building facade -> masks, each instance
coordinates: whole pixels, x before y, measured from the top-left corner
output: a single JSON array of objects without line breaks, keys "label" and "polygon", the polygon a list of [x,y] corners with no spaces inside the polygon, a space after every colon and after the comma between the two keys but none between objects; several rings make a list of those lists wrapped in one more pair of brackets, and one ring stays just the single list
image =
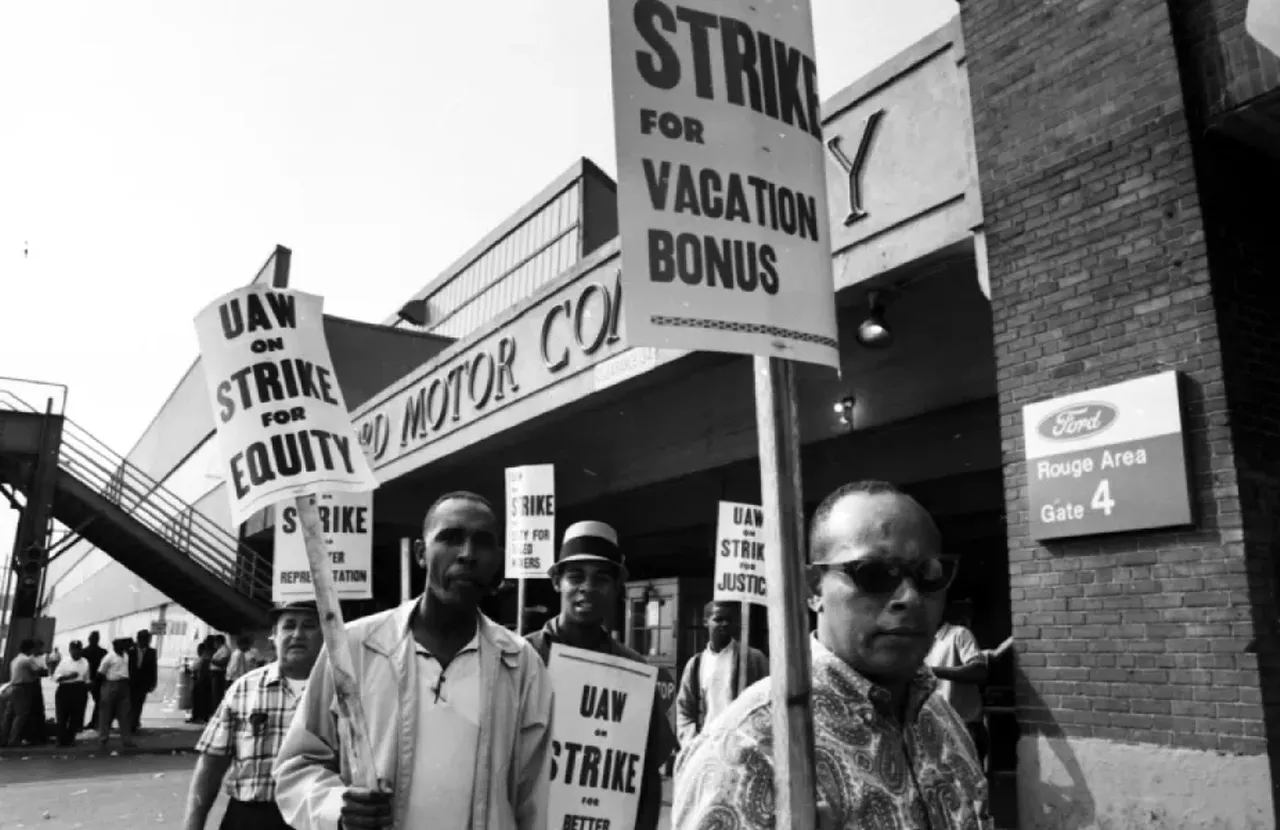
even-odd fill
[{"label": "building facade", "polygon": [[[1020,828],[1275,826],[1277,724],[1276,521],[1280,511],[1276,298],[1266,283],[1277,211],[1268,200],[1280,150],[1273,127],[1280,65],[1243,32],[1243,2],[1125,0],[1081,6],[964,0],[957,18],[830,99],[823,110],[842,372],[804,366],[798,370],[806,509],[851,478],[888,478],[918,497],[937,517],[949,549],[964,560],[955,594],[975,600],[974,632],[987,648],[1013,634],[1017,656],[997,666],[985,694],[993,733],[992,786],[1015,802]],[[591,517],[617,526],[632,575],[613,625],[629,643],[675,671],[701,645],[698,608],[709,596],[717,501],[759,501],[751,362],[747,357],[631,347],[617,312],[626,299],[620,275],[613,182],[587,162],[575,166],[411,299],[424,311],[417,326],[394,314],[383,328],[428,339],[346,347],[329,335],[354,422],[376,470],[374,599],[355,614],[400,601],[400,540],[417,537],[426,506],[442,491],[467,488],[500,500],[505,466],[555,464],[559,526]],[[1024,437],[1023,406],[1167,371],[1178,372],[1193,520],[1178,527],[1036,541]],[[212,432],[202,384],[185,381],[131,455],[207,515],[225,523],[225,499],[200,448]],[[108,551],[86,551],[49,576],[60,638],[120,619],[124,630],[156,615],[166,599],[117,567]],[[894,337],[889,348],[865,348],[854,337],[876,298]],[[273,512],[265,510],[240,529],[246,545],[269,558]],[[528,605],[552,614],[556,604],[546,581],[529,582]],[[486,610],[514,626],[515,592],[504,592]],[[754,643],[768,644],[763,612],[749,626]]]}]

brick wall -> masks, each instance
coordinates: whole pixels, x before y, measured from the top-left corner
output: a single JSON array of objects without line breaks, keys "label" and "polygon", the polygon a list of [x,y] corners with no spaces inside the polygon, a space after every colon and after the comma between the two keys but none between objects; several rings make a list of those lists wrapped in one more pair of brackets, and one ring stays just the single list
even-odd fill
[{"label": "brick wall", "polygon": [[[988,238],[1008,514],[1012,605],[1019,657],[1018,705],[1024,731],[1249,753],[1265,750],[1255,655],[1244,653],[1251,621],[1241,513],[1207,247],[1168,7],[1157,0],[1115,0],[1088,5],[969,0],[961,4]],[[1022,404],[1167,369],[1185,372],[1185,418],[1198,524],[1190,531],[1142,533],[1041,545],[1028,539],[1021,417]]]},{"label": "brick wall", "polygon": [[1194,95],[1195,103],[1208,117],[1217,117],[1250,100],[1280,87],[1280,60],[1255,41],[1245,28],[1245,18],[1249,0],[1169,0],[1168,4],[1179,26],[1178,38],[1197,70],[1188,80],[1187,88]]}]

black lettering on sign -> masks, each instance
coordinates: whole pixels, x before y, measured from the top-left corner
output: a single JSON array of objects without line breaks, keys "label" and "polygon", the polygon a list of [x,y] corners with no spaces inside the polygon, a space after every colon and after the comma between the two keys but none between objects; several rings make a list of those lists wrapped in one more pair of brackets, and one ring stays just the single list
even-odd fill
[{"label": "black lettering on sign", "polygon": [[732,513],[734,523],[740,526],[758,528],[763,527],[763,513],[762,508],[735,506]]},{"label": "black lettering on sign", "polygon": [[360,570],[335,569],[331,571],[334,582],[352,583],[357,582],[362,583],[368,581],[367,570]]},{"label": "black lettering on sign", "polygon": [[285,571],[281,572],[280,577],[281,584],[311,584],[311,574],[309,570],[303,571]]},{"label": "black lettering on sign", "polygon": [[[806,132],[820,140],[822,135],[820,103],[816,83],[816,64],[809,55],[733,17],[711,14],[655,0],[636,0],[633,9],[633,21],[638,35],[649,49],[636,52],[636,65],[642,79],[657,90],[672,90],[686,79],[686,72],[674,43],[683,23],[692,58],[692,78],[695,94],[706,101],[725,100]],[[713,66],[718,57],[724,87],[717,91]]]},{"label": "black lettering on sign", "polygon": [[567,785],[600,789],[607,791],[631,794],[636,792],[640,758],[637,754],[615,749],[567,741],[563,742],[552,740],[551,781],[562,780]]},{"label": "black lettering on sign", "polygon": [[587,684],[583,687],[580,705],[580,714],[585,717],[621,723],[627,699],[627,693]]},{"label": "black lettering on sign", "polygon": [[517,498],[513,507],[517,508],[515,515],[525,517],[554,516],[554,495],[525,495]]},{"label": "black lettering on sign", "polygon": [[318,400],[334,405],[338,403],[333,391],[332,375],[329,369],[304,359],[289,358],[276,361],[262,361],[240,369],[218,384],[215,395],[220,408],[219,419],[226,424],[239,409],[247,411],[259,404],[291,401],[301,398]]},{"label": "black lettering on sign", "polygon": [[818,204],[815,197],[772,182],[760,176],[733,172],[723,173],[712,168],[696,168],[680,163],[673,171],[672,162],[642,159],[648,193],[654,210],[753,224],[806,240],[818,240]]},{"label": "black lettering on sign", "polygon": [[721,541],[721,548],[720,555],[723,557],[749,561],[764,561],[764,544],[758,541],[742,539],[726,539]]},{"label": "black lettering on sign", "polygon": [[354,474],[349,438],[323,430],[307,429],[296,432],[271,435],[268,441],[253,442],[230,458],[230,476],[237,498],[245,498],[253,487],[259,487],[280,478],[288,479],[305,472],[327,471]]},{"label": "black lettering on sign", "polygon": [[609,830],[610,824],[610,819],[588,816],[574,815],[566,814],[564,818],[561,830]]},{"label": "black lettering on sign", "polygon": [[685,233],[675,235],[663,229],[651,228],[648,232],[650,279],[654,282],[672,282],[678,274],[682,282],[691,286],[702,284],[752,292],[758,287],[771,296],[779,291],[776,250],[768,244]]},{"label": "black lettering on sign", "polygon": [[724,573],[721,578],[720,584],[716,586],[718,590],[749,593],[756,596],[766,596],[766,586],[765,577],[754,574],[734,573]]},{"label": "black lettering on sign", "polygon": [[[369,508],[365,506],[331,505],[320,504],[317,508],[323,534],[364,534],[368,532],[368,518]],[[281,511],[281,520],[285,532],[294,532],[298,528],[296,506],[286,506]]]},{"label": "black lettering on sign", "polygon": [[272,331],[276,329],[295,329],[297,325],[295,303],[295,298],[292,294],[271,292],[254,292],[219,305],[219,317],[226,340],[233,340],[246,333],[251,334],[260,331]]}]

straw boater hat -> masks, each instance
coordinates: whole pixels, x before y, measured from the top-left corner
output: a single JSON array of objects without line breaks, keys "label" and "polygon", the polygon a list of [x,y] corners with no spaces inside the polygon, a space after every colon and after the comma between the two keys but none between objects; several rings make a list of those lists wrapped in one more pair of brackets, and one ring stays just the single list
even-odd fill
[{"label": "straw boater hat", "polygon": [[573,524],[566,531],[556,561],[548,571],[553,580],[561,567],[570,562],[601,562],[611,564],[619,571],[619,581],[627,581],[628,575],[624,557],[621,552],[616,531],[610,525],[597,521],[584,521]]}]

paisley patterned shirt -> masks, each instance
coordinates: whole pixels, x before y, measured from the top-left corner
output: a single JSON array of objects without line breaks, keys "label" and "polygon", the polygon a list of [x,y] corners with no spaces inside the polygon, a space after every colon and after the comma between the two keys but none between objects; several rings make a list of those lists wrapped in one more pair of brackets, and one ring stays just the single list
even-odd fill
[{"label": "paisley patterned shirt", "polygon": [[[937,681],[925,668],[909,687],[905,729],[889,714],[888,693],[862,677],[813,638],[810,643],[813,667],[813,711],[820,826],[824,830],[991,830],[986,782],[965,725],[946,701],[934,693]],[[772,830],[776,827],[770,687],[768,678],[751,686],[680,754],[677,764],[672,814],[674,830]]]}]

